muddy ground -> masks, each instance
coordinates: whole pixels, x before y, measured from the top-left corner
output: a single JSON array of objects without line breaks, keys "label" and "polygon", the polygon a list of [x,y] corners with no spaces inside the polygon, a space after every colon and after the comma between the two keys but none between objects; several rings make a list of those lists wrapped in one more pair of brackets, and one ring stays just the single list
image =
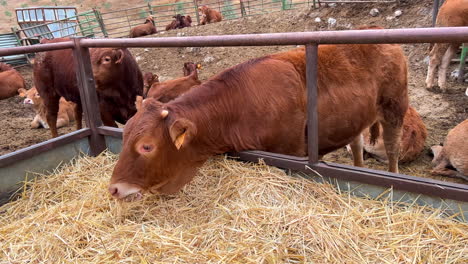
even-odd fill
[{"label": "muddy ground", "polygon": [[[334,7],[323,7],[319,9],[308,9],[285,11],[262,16],[245,18],[233,21],[224,21],[219,23],[159,33],[150,37],[215,35],[226,34],[244,34],[282,32],[328,30],[343,30],[365,24],[370,25],[378,25],[388,28],[406,28],[427,27],[431,26],[432,0],[413,0],[411,1],[401,1],[401,5],[393,4],[345,4]],[[429,44],[417,44],[413,45],[402,45],[409,61],[409,83],[410,103],[421,115],[428,129],[428,137],[425,150],[417,160],[409,164],[401,164],[401,173],[463,183],[462,180],[428,176],[431,158],[428,154],[430,146],[442,142],[450,129],[468,117],[468,97],[463,96],[466,84],[462,85],[452,80],[449,81],[449,92],[443,94],[436,89],[429,91],[425,89],[424,83],[427,66],[425,59],[428,53]],[[150,71],[159,75],[162,81],[182,76],[182,63],[189,61],[200,62],[203,66],[199,77],[204,80],[226,68],[255,57],[292,48],[288,47],[230,47],[208,48],[136,48],[131,50],[143,71]],[[42,129],[30,129],[29,124],[34,115],[32,109],[23,105],[21,98],[18,97],[0,101],[0,112],[3,118],[0,122],[1,133],[0,144],[0,155],[49,139],[49,131]],[[351,164],[350,155],[343,149],[327,155],[324,160],[341,163]],[[33,80],[30,66],[18,69],[26,78],[30,87]],[[377,169],[385,169],[386,165],[369,158],[365,165]],[[369,15],[370,8],[379,8],[380,14],[375,17]],[[74,130],[73,125],[60,129],[58,133],[63,134]],[[336,26],[330,26],[327,22],[330,17],[337,20]],[[398,18],[393,17],[396,10],[400,10],[404,13]],[[320,17],[322,22],[315,22],[315,17]],[[451,65],[451,71],[457,67],[455,63]]]}]

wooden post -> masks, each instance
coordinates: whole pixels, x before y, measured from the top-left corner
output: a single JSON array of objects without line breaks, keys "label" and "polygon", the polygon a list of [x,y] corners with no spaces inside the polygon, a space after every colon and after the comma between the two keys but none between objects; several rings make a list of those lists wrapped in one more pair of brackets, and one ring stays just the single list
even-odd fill
[{"label": "wooden post", "polygon": [[317,102],[317,98],[318,94],[317,89],[317,82],[318,60],[318,44],[306,44],[306,76],[307,98],[307,122],[308,156],[309,164],[313,164],[318,163],[319,154],[318,151],[318,123]]},{"label": "wooden post", "polygon": [[91,134],[89,138],[90,151],[91,155],[96,156],[106,149],[106,144],[104,136],[99,134],[98,127],[102,126],[102,122],[99,107],[99,103],[94,80],[90,56],[89,49],[80,45],[81,36],[72,38],[75,46],[73,50],[74,63],[75,67],[77,80],[83,112],[87,127],[91,129]]}]

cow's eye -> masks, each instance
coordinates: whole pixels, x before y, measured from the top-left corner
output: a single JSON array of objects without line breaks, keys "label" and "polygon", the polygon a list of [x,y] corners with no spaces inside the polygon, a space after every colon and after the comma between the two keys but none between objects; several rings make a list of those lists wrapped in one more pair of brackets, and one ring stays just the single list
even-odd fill
[{"label": "cow's eye", "polygon": [[109,57],[105,57],[104,60],[104,62],[110,62],[111,60],[111,58]]},{"label": "cow's eye", "polygon": [[143,153],[148,153],[153,151],[154,147],[154,145],[148,144],[142,144],[140,147],[140,152]]}]

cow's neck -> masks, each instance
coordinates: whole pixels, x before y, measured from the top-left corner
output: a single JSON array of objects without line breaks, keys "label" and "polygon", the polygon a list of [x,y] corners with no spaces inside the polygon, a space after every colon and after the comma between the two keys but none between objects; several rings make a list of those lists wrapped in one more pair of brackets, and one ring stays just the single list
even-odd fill
[{"label": "cow's neck", "polygon": [[197,128],[197,135],[195,139],[191,144],[195,144],[196,149],[202,150],[205,155],[221,154],[230,151],[236,151],[260,148],[251,139],[246,137],[246,133],[242,133],[245,129],[245,125],[239,118],[240,114],[243,110],[242,105],[238,105],[232,98],[239,90],[226,87],[218,81],[211,81],[200,86],[193,88],[185,94],[168,104],[169,111],[174,113],[177,118],[185,118],[194,123]]}]

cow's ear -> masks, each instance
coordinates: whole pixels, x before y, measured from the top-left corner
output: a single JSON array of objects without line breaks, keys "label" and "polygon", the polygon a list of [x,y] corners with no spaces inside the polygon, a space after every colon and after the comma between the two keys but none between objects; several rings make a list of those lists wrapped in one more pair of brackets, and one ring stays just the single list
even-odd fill
[{"label": "cow's ear", "polygon": [[143,103],[143,99],[144,100],[142,96],[137,96],[136,98],[135,105],[138,112],[141,108]]},{"label": "cow's ear", "polygon": [[170,136],[172,140],[173,143],[178,150],[188,145],[193,139],[196,136],[197,130],[196,126],[190,121],[186,119],[182,118],[181,118],[173,122],[169,130]]},{"label": "cow's ear", "polygon": [[124,51],[122,49],[118,49],[117,52],[117,61],[116,59],[115,64],[120,64],[122,61],[124,57]]},{"label": "cow's ear", "polygon": [[18,89],[18,93],[20,97],[26,97],[26,94],[27,90],[23,88],[19,88],[21,89]]}]

